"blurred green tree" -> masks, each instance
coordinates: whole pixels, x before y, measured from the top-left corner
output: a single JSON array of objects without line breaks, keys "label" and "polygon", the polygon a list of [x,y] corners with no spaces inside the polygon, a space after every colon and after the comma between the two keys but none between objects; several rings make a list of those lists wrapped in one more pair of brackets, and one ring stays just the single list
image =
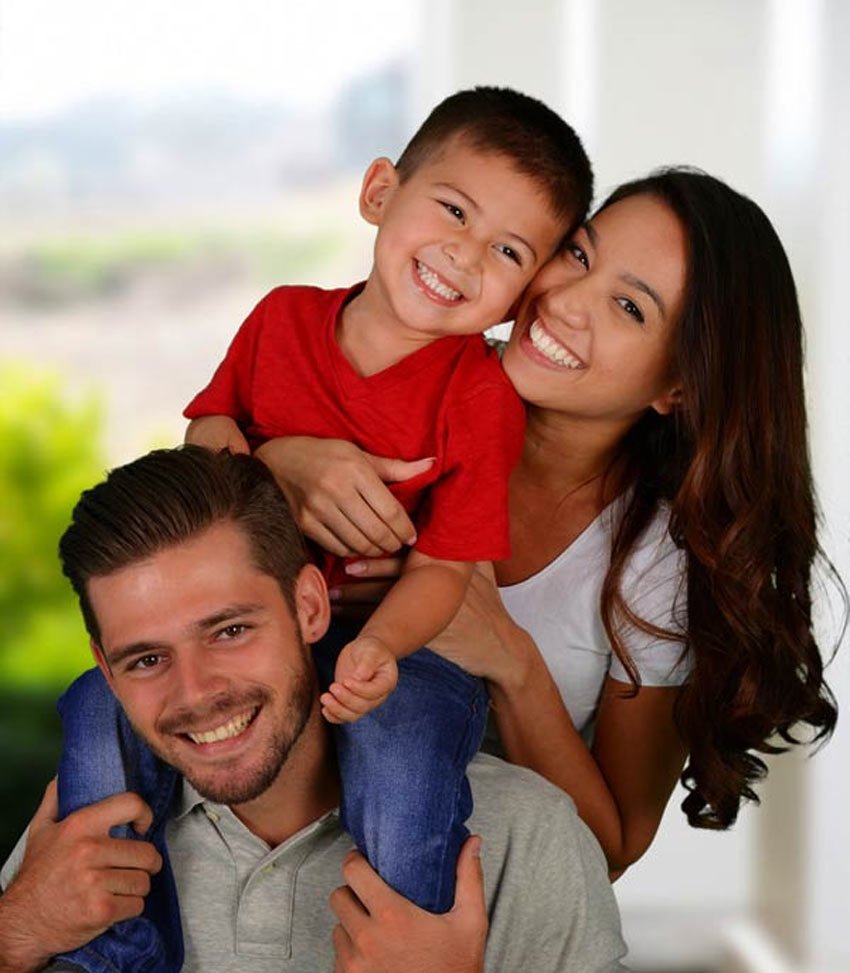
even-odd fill
[{"label": "blurred green tree", "polygon": [[77,403],[68,401],[60,376],[10,364],[0,366],[0,612],[6,621],[0,630],[0,861],[4,857],[37,804],[43,787],[55,770],[61,732],[54,704],[59,691],[92,661],[74,593],[60,571],[56,543],[69,522],[71,511],[82,490],[101,479],[105,465],[102,455],[102,410],[94,394]]}]

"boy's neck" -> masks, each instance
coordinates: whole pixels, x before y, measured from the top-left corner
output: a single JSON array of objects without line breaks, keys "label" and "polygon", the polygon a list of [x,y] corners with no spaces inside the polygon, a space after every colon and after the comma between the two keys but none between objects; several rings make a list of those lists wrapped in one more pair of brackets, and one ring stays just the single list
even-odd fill
[{"label": "boy's neck", "polygon": [[361,376],[367,377],[388,368],[422,348],[438,340],[437,336],[418,333],[408,328],[389,308],[373,272],[362,291],[344,306],[336,328],[336,341],[343,355]]}]

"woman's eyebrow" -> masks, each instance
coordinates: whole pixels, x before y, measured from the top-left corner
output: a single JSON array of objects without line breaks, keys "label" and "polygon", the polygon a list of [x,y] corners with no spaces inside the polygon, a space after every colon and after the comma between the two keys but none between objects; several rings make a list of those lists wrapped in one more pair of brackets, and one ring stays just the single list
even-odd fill
[{"label": "woman's eyebrow", "polygon": [[632,286],[646,294],[655,302],[662,316],[666,316],[666,308],[663,300],[659,294],[649,284],[629,273],[625,273],[621,275],[621,279]]}]

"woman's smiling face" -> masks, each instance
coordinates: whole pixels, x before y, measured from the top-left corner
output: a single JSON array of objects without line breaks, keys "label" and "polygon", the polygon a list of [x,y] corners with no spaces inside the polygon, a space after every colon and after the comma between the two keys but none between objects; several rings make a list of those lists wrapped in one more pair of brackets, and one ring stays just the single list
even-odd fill
[{"label": "woman's smiling face", "polygon": [[645,194],[623,199],[598,213],[532,280],[520,307],[502,365],[522,398],[532,405],[581,419],[629,426],[649,408],[668,413],[679,395],[671,364],[672,337],[683,308],[687,270],[687,240],[678,218],[661,200]]}]

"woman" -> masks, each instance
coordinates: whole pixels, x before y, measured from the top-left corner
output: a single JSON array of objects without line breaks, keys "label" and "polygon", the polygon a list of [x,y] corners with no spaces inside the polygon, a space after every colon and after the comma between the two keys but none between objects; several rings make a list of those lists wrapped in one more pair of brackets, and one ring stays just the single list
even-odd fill
[{"label": "woman", "polygon": [[[699,172],[678,168],[621,187],[532,282],[518,312],[502,364],[528,407],[525,451],[511,481],[512,556],[508,561],[479,566],[460,614],[431,648],[488,680],[496,724],[507,759],[534,769],[571,794],[617,875],[647,850],[679,774],[689,792],[682,806],[692,826],[726,829],[767,768],[753,751],[776,752],[775,736],[792,745],[794,726],[807,723],[814,741],[830,736],[837,714],[811,628],[811,573],[819,553],[807,445],[802,370],[802,327],[793,279],[781,243],[760,208],[719,181]],[[407,468],[362,454],[346,443],[288,440],[261,448],[311,536],[336,553],[371,555],[395,550],[410,525],[378,476],[403,479]],[[362,579],[397,571],[397,561],[356,561],[348,570]],[[374,596],[366,585],[343,593],[349,600]]]}]

